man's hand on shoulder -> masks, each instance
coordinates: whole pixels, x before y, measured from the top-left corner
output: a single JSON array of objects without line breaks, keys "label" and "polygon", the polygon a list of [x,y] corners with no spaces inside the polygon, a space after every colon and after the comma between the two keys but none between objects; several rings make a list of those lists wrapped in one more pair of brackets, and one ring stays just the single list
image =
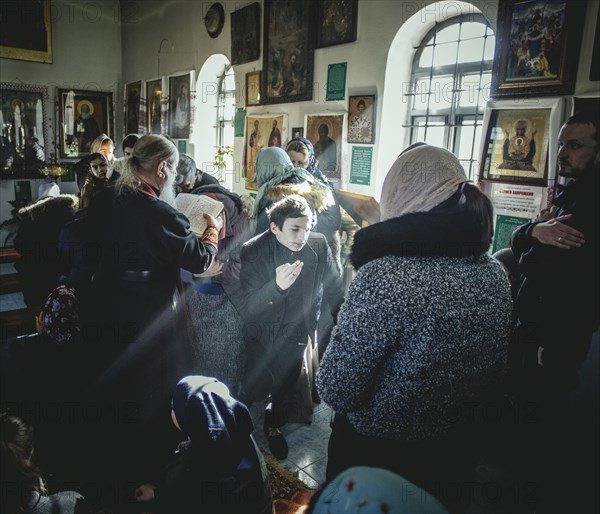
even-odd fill
[{"label": "man's hand on shoulder", "polygon": [[563,223],[565,221],[571,218],[573,214],[567,214],[535,225],[532,230],[531,235],[543,244],[563,249],[569,249],[579,247],[585,243],[584,234],[577,230]]}]

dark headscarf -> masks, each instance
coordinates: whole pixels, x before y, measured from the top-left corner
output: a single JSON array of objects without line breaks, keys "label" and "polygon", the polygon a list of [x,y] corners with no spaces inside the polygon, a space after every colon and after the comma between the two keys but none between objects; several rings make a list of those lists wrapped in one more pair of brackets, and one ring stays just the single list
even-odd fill
[{"label": "dark headscarf", "polygon": [[312,143],[307,139],[303,137],[297,137],[292,139],[288,143],[288,145],[293,142],[296,141],[303,143],[307,148],[309,153],[308,162],[306,169],[312,175],[318,180],[323,183],[331,187],[329,182],[327,178],[319,168],[318,165],[318,161],[316,157]]},{"label": "dark headscarf", "polygon": [[179,381],[175,389],[172,400],[172,408],[179,427],[190,438],[190,449],[194,452],[199,452],[202,459],[207,463],[220,464],[225,468],[236,468],[253,430],[253,424],[248,410],[245,405],[233,398],[225,384],[212,377],[198,376],[188,376]]}]

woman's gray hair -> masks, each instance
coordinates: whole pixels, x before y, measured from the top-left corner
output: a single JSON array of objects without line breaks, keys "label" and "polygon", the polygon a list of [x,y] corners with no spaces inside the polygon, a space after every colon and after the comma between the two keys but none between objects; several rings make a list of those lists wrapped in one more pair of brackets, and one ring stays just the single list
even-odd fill
[{"label": "woman's gray hair", "polygon": [[163,160],[176,167],[179,160],[179,153],[176,146],[168,139],[161,135],[144,135],[134,144],[132,156],[125,164],[122,175],[115,184],[117,195],[133,189],[137,189],[144,181],[144,176],[150,174],[158,165]]}]

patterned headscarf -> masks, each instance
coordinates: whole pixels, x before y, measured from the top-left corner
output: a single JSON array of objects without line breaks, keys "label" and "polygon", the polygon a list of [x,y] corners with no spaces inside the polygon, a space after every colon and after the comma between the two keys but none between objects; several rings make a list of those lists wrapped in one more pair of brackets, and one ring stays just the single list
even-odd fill
[{"label": "patterned headscarf", "polygon": [[300,142],[304,144],[308,150],[309,155],[308,159],[308,163],[305,169],[318,180],[326,185],[331,186],[325,174],[319,169],[318,165],[318,161],[316,157],[312,143],[307,139],[303,137],[297,137],[290,140],[286,146],[286,149],[290,143],[296,141]]},{"label": "patterned headscarf", "polygon": [[444,149],[426,144],[418,144],[413,146],[401,153],[390,169],[384,181],[381,200],[381,221],[400,216],[407,213],[428,211],[449,198],[456,192],[460,184],[468,181],[461,163],[452,153]]},{"label": "patterned headscarf", "polygon": [[287,182],[292,178],[297,177],[310,183],[315,183],[315,178],[305,170],[301,168],[294,168],[288,155],[284,150],[278,147],[268,147],[262,149],[258,154],[255,165],[257,182],[261,186],[257,193],[254,206],[254,217],[256,218],[263,209],[267,203],[266,196],[267,190],[279,184]]},{"label": "patterned headscarf", "polygon": [[43,333],[46,333],[51,340],[57,343],[68,343],[74,340],[80,334],[80,329],[78,311],[78,301],[76,297],[74,289],[63,285],[58,287],[51,291],[44,304],[40,314],[41,328]]},{"label": "patterned headscarf", "polygon": [[339,514],[360,512],[362,514],[395,514],[412,513],[449,514],[441,503],[428,493],[400,476],[387,470],[363,466],[351,468],[342,472],[324,488],[314,506],[312,514]]}]

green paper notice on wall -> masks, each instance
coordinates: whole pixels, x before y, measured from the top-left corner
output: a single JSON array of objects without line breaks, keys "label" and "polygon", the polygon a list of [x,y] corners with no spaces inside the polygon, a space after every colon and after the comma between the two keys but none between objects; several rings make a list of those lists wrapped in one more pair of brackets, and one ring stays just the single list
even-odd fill
[{"label": "green paper notice on wall", "polygon": [[234,131],[234,137],[243,137],[244,133],[246,113],[246,109],[242,108],[238,108],[235,114]]},{"label": "green paper notice on wall", "polygon": [[345,96],[346,79],[347,63],[339,63],[335,64],[330,64],[328,67],[326,101],[344,100]]},{"label": "green paper notice on wall", "polygon": [[365,185],[370,185],[371,168],[373,148],[371,147],[354,146],[352,149],[351,168],[350,175],[350,183]]},{"label": "green paper notice on wall", "polygon": [[512,216],[498,215],[496,217],[496,223],[493,242],[492,253],[505,248],[509,248],[510,246],[512,234],[516,228],[526,223],[530,222],[530,219],[526,218]]}]

